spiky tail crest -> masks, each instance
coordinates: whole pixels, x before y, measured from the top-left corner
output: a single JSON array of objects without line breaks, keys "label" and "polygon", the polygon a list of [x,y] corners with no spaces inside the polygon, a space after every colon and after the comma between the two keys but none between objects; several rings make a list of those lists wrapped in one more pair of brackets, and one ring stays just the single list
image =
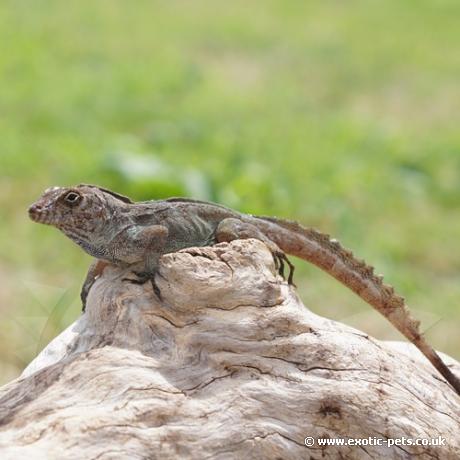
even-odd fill
[{"label": "spiky tail crest", "polygon": [[[372,306],[384,316],[411,342],[418,348],[460,395],[460,379],[456,377],[426,340],[419,330],[420,322],[412,317],[403,297],[396,294],[393,287],[382,282],[384,277],[374,274],[374,268],[363,261],[355,257],[351,251],[343,248],[341,244],[328,235],[311,228],[307,228],[296,222],[270,217],[261,216],[256,218],[260,223],[255,223],[265,234],[269,233],[270,238],[285,252],[303,259],[314,264],[334,277]],[[266,225],[278,227],[269,230]]]}]

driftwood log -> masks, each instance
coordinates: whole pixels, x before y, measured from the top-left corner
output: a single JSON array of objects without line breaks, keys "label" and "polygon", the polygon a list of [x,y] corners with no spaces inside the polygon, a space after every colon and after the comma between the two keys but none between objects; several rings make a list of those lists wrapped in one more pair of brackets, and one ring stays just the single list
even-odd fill
[{"label": "driftwood log", "polygon": [[[460,399],[414,347],[382,343],[359,331],[313,314],[303,306],[293,290],[276,274],[271,254],[263,244],[252,239],[187,250],[163,256],[157,282],[162,294],[161,303],[154,295],[150,283],[140,286],[125,280],[131,273],[109,266],[90,291],[86,313],[52,342],[26,369],[21,377],[0,389],[0,459],[285,459],[460,459]],[[371,445],[385,439],[429,439],[442,437],[441,446]],[[325,438],[368,439],[358,446],[319,446],[318,441]],[[444,356],[456,372],[460,372],[460,364]],[[315,438],[312,447],[304,445],[307,437]]]}]

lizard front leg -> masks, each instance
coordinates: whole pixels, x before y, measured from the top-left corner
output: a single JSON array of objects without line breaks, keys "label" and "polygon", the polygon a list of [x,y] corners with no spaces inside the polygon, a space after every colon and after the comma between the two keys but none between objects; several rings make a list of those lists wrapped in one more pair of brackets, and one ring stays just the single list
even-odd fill
[{"label": "lizard front leg", "polygon": [[275,267],[278,271],[280,275],[284,278],[284,262],[289,266],[288,284],[293,284],[293,275],[295,267],[289,260],[284,252],[280,249],[278,245],[270,239],[254,225],[240,220],[236,218],[226,218],[219,223],[215,233],[216,240],[219,242],[229,242],[238,239],[245,239],[252,238],[257,239],[265,243],[273,255],[275,263]]},{"label": "lizard front leg", "polygon": [[91,265],[88,271],[80,293],[80,297],[82,302],[82,312],[85,312],[86,306],[86,301],[90,290],[92,286],[96,280],[102,273],[104,269],[109,263],[109,262],[97,259],[96,258]]},{"label": "lizard front leg", "polygon": [[128,281],[138,284],[143,284],[149,280],[151,281],[153,290],[157,296],[161,299],[161,293],[155,281],[155,275],[157,271],[159,258],[165,252],[164,249],[166,245],[168,234],[168,228],[161,225],[154,225],[131,230],[129,235],[130,239],[130,244],[138,250],[144,263],[144,270],[141,272],[134,272],[137,277],[136,281],[131,279]]}]

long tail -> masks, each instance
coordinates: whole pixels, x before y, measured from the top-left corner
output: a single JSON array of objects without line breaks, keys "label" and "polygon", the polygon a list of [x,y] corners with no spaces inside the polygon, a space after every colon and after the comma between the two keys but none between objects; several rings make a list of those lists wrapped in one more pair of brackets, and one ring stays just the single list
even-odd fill
[{"label": "long tail", "polygon": [[419,322],[412,317],[403,297],[396,294],[393,287],[383,283],[383,277],[374,274],[374,268],[368,265],[362,260],[356,259],[352,252],[342,247],[339,242],[314,229],[304,227],[296,222],[263,216],[256,218],[257,222],[252,221],[261,230],[285,252],[303,259],[319,267],[342,283],[371,305],[384,316],[411,342],[419,349],[456,391],[460,396],[460,379],[456,377],[426,340],[419,330]]}]

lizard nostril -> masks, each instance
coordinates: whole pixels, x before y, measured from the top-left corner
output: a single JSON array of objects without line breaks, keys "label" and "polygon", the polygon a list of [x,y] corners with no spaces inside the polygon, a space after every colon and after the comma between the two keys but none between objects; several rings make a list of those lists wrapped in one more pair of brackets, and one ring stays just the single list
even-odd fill
[{"label": "lizard nostril", "polygon": [[34,204],[29,207],[29,212],[31,213],[36,212],[41,210],[42,208],[41,206],[37,204]]},{"label": "lizard nostril", "polygon": [[41,205],[34,204],[29,207],[28,212],[30,217],[35,220],[38,219],[41,214],[43,209]]}]

